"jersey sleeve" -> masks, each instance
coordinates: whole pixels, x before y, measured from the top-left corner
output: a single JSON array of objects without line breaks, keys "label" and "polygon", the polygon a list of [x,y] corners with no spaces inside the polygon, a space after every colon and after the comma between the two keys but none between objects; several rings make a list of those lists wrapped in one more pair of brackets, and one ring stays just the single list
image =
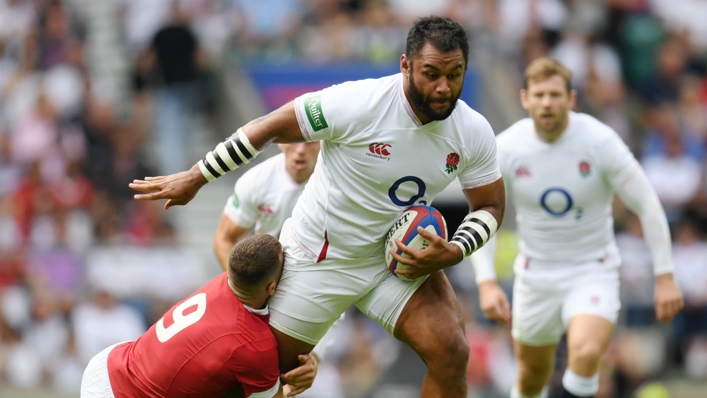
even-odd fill
[{"label": "jersey sleeve", "polygon": [[[295,111],[302,134],[306,141],[310,142],[322,140],[333,141],[343,136],[349,130],[352,123],[357,120],[356,115],[363,112],[360,107],[352,106],[351,98],[359,98],[356,82],[349,82],[332,86],[319,91],[302,95],[294,100]],[[366,101],[358,101],[364,103]]]},{"label": "jersey sleeve", "polygon": [[604,177],[612,186],[616,187],[631,176],[638,166],[638,162],[625,144],[618,135],[613,133],[598,148],[602,153],[602,168]]},{"label": "jersey sleeve", "polygon": [[473,133],[474,140],[464,168],[458,175],[459,180],[463,189],[470,189],[486,185],[498,180],[501,176],[497,160],[497,152],[495,135],[490,125],[484,118],[479,116],[475,121],[474,128],[478,130]]},{"label": "jersey sleeve", "polygon": [[234,351],[233,357],[238,359],[238,364],[233,369],[236,378],[242,386],[246,397],[266,398],[272,398],[278,390],[280,386],[279,378],[280,374],[278,364],[278,356],[276,344],[272,348],[264,351],[256,350],[251,350],[243,346]]},{"label": "jersey sleeve", "polygon": [[247,173],[236,182],[233,193],[228,199],[223,211],[234,223],[243,228],[248,229],[253,227],[259,216],[258,202],[257,201],[258,195],[254,188],[255,182],[248,173]]},{"label": "jersey sleeve", "polygon": [[273,387],[265,391],[259,392],[254,392],[250,395],[246,395],[246,397],[251,398],[271,398],[275,396],[275,395],[278,391],[280,387],[280,380],[278,379],[274,385],[273,386]]}]

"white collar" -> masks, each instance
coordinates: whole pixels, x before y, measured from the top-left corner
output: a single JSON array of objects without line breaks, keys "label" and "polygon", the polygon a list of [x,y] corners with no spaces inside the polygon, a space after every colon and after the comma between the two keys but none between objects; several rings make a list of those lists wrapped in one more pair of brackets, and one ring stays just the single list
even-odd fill
[{"label": "white collar", "polygon": [[262,309],[255,309],[248,306],[244,304],[245,309],[252,313],[259,315],[264,316],[269,314],[269,309],[267,305]]}]

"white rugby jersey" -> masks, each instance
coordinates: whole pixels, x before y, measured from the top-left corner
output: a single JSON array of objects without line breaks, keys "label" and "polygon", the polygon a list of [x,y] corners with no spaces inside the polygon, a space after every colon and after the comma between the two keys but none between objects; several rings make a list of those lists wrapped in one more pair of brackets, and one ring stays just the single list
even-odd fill
[{"label": "white rugby jersey", "polygon": [[296,202],[303,191],[306,183],[297,183],[286,170],[285,155],[281,153],[252,168],[240,177],[235,184],[234,193],[229,197],[223,212],[236,224],[247,229],[254,227],[254,232],[267,234],[278,237],[285,220],[290,217]]},{"label": "white rugby jersey", "polygon": [[627,179],[639,166],[629,149],[612,129],[589,115],[570,112],[568,128],[553,142],[543,141],[535,131],[532,119],[526,118],[514,124],[497,137],[499,164],[507,190],[516,207],[521,253],[532,259],[551,262],[581,262],[602,259],[615,250],[615,240],[613,231],[612,202],[615,187]]},{"label": "white rugby jersey", "polygon": [[447,119],[422,125],[413,112],[403,92],[403,74],[396,74],[388,77],[343,83],[296,98],[294,104],[300,128],[307,142],[321,140],[320,156],[314,172],[293,212],[294,236],[301,248],[314,260],[326,258],[359,258],[383,253],[385,234],[403,210],[415,204],[428,204],[454,179],[458,177],[463,188],[473,188],[492,183],[501,177],[497,164],[494,133],[485,118],[459,99],[454,111]]}]

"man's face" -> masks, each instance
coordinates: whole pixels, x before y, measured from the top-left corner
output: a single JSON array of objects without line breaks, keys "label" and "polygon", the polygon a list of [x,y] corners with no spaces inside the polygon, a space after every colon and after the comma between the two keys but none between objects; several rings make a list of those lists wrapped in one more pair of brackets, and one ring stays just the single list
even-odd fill
[{"label": "man's face", "polygon": [[414,55],[411,65],[405,54],[401,59],[401,68],[407,79],[405,83],[405,89],[416,113],[421,122],[425,123],[435,120],[444,120],[452,113],[462,92],[465,69],[464,57],[460,48],[449,52],[442,52],[427,42],[418,53]]},{"label": "man's face", "polygon": [[313,173],[320,147],[319,141],[310,143],[284,144],[279,144],[280,148],[285,155],[286,163],[286,169],[293,179],[300,183],[307,181]]},{"label": "man's face", "polygon": [[527,90],[521,90],[521,101],[523,106],[529,113],[534,122],[536,130],[540,135],[546,138],[554,138],[562,132],[567,125],[568,113],[575,105],[576,94],[573,90],[568,92],[565,80],[559,75],[554,75],[546,79],[529,81]]}]

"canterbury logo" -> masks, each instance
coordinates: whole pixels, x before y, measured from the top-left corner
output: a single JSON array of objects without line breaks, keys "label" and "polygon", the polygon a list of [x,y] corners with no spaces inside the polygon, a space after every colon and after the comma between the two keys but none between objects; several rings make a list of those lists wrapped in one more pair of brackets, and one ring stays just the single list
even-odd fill
[{"label": "canterbury logo", "polygon": [[384,156],[390,156],[390,151],[386,148],[390,148],[392,144],[380,143],[373,143],[369,145],[369,151],[372,153]]}]

